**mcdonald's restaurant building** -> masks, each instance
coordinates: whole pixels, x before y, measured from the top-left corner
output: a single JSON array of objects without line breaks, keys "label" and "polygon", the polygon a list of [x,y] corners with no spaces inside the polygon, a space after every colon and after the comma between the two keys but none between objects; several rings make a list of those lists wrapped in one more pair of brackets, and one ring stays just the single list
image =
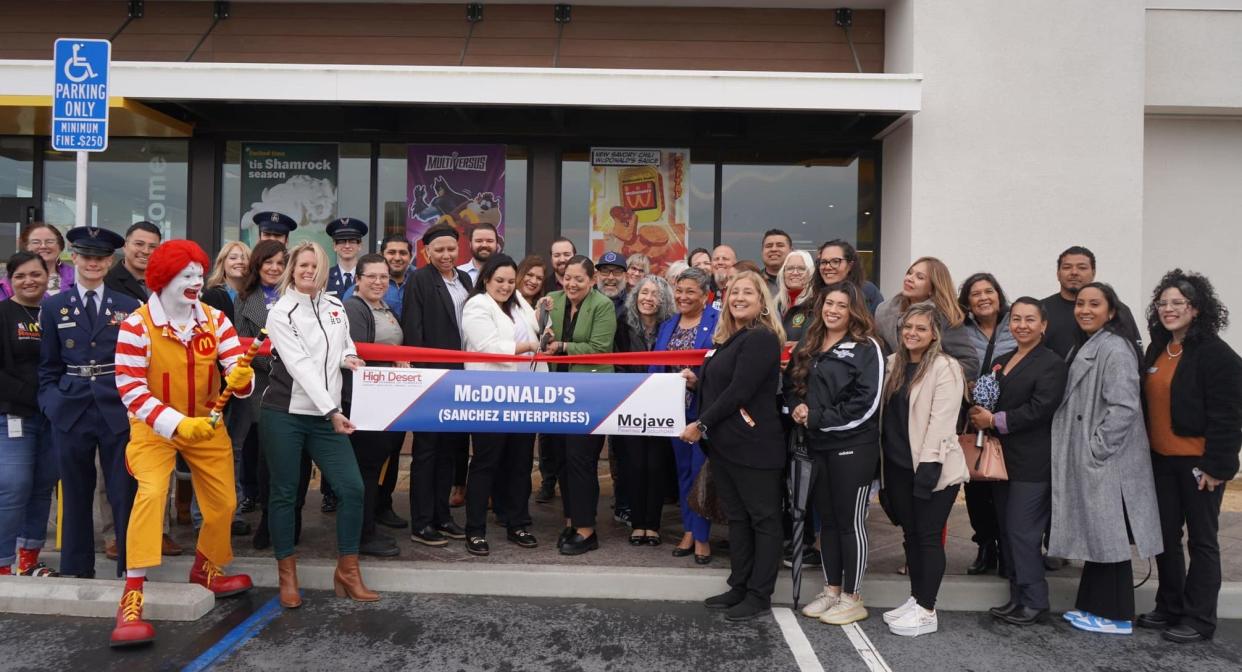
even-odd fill
[{"label": "mcdonald's restaurant building", "polygon": [[[92,223],[119,230],[143,218],[215,251],[225,241],[254,236],[249,217],[266,198],[289,201],[307,236],[317,236],[331,216],[357,217],[371,223],[371,249],[385,234],[405,232],[419,204],[411,193],[412,146],[487,146],[503,155],[503,238],[511,256],[547,251],[551,240],[564,234],[583,248],[594,235],[593,148],[674,148],[684,152],[676,177],[681,242],[687,249],[730,243],[742,258],[757,259],[763,230],[784,228],[802,250],[837,236],[854,241],[886,296],[897,291],[909,261],[924,254],[942,257],[959,278],[978,270],[993,271],[1010,295],[1053,293],[1057,252],[1075,243],[1095,250],[1101,279],[1114,283],[1127,303],[1141,307],[1161,273],[1177,265],[1209,274],[1229,305],[1242,310],[1242,232],[1242,0],[1049,0],[1037,3],[952,0],[750,0],[582,0],[558,5],[492,0],[478,4],[392,0],[372,2],[0,0],[0,254],[11,253],[19,225],[39,218],[67,228],[81,206]],[[51,149],[52,48],[58,37],[111,38],[110,137],[108,150],[90,156],[88,204],[75,203],[75,156]],[[308,169],[296,181],[278,171],[250,170],[252,158],[281,155]],[[1237,329],[1225,337],[1242,348]]]}]

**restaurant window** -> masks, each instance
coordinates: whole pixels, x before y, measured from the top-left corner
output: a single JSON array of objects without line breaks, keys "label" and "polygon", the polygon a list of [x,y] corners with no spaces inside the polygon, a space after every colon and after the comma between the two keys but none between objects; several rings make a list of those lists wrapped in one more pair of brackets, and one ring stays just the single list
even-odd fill
[{"label": "restaurant window", "polygon": [[[89,155],[86,223],[122,233],[134,222],[147,220],[161,227],[164,239],[186,237],[188,190],[188,142],[176,140],[127,139],[113,138],[106,151]],[[76,206],[76,158],[74,153],[46,150],[44,166],[45,192],[43,212],[44,220],[57,225],[63,231],[74,226]]]},{"label": "restaurant window", "polygon": [[739,259],[749,259],[761,265],[760,252],[763,232],[774,227],[790,233],[794,248],[813,252],[824,241],[840,238],[853,242],[858,238],[858,159],[838,165],[757,165],[723,164],[721,174],[722,207],[721,242],[734,248]]},{"label": "restaurant window", "polygon": [[[383,226],[377,240],[394,233],[405,234],[408,179],[408,144],[383,144],[380,149],[377,186],[377,210]],[[526,253],[527,243],[527,210],[528,164],[525,146],[508,145],[506,149],[504,198],[503,207],[504,252],[519,262]]]},{"label": "restaurant window", "polygon": [[[290,143],[266,141],[245,142],[231,141],[225,145],[225,157],[221,170],[221,211],[222,241],[241,240],[252,246],[258,241],[258,233],[252,219],[254,213],[273,208],[297,220],[300,227],[290,235],[290,245],[305,239],[320,243],[333,261],[332,242],[325,230],[328,223],[339,217],[351,217],[366,221],[370,218],[370,166],[371,146],[367,143]],[[303,171],[255,170],[244,184],[242,165],[244,145],[251,145],[252,160],[272,159],[318,163],[319,167]]]},{"label": "restaurant window", "polygon": [[30,198],[33,194],[33,166],[34,150],[33,139],[29,137],[0,137],[0,197]]},{"label": "restaurant window", "polygon": [[0,250],[0,264],[16,251],[25,206],[32,205],[29,201],[19,202],[15,199],[31,199],[33,195],[33,168],[34,148],[33,139],[29,137],[0,137],[0,199],[6,199],[0,202]]}]

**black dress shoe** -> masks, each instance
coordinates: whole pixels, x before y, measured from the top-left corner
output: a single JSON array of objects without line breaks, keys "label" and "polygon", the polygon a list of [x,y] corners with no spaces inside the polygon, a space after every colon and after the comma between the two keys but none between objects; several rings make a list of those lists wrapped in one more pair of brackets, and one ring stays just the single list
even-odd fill
[{"label": "black dress shoe", "polygon": [[571,527],[565,527],[559,535],[556,544],[558,549],[562,548],[566,543],[574,537],[576,533],[575,528]]},{"label": "black dress shoe", "polygon": [[1165,640],[1176,643],[1192,643],[1205,641],[1207,638],[1190,626],[1185,624],[1178,624],[1167,629],[1162,632],[1162,636]]},{"label": "black dress shoe", "polygon": [[550,481],[545,481],[536,493],[534,499],[535,503],[549,503],[555,496],[555,483]]},{"label": "black dress shoe", "polygon": [[654,536],[646,536],[644,539],[644,543],[645,545],[654,547],[662,544],[662,540],[660,536],[656,535]]},{"label": "black dress shoe", "polygon": [[252,533],[252,527],[246,520],[236,519],[231,522],[231,536],[244,536]]},{"label": "black dress shoe", "polygon": [[1046,571],[1056,571],[1063,568],[1069,564],[1067,560],[1050,556],[1044,556],[1044,564]]},{"label": "black dress shoe", "polygon": [[436,526],[436,530],[448,538],[462,540],[466,538],[465,530],[451,520]]},{"label": "black dress shoe", "polygon": [[258,504],[256,500],[250,497],[244,497],[239,506],[241,513],[252,513],[258,509]]},{"label": "black dress shoe", "polygon": [[490,548],[487,541],[484,537],[470,536],[466,540],[466,549],[469,554],[477,556],[488,556],[490,553]]},{"label": "black dress shoe", "polygon": [[445,546],[448,542],[447,538],[432,526],[427,526],[419,530],[411,532],[411,540],[428,546],[439,547]]},{"label": "black dress shoe", "polygon": [[998,562],[998,554],[995,542],[979,545],[976,558],[972,564],[967,569],[967,575],[980,575],[997,568]]},{"label": "black dress shoe", "polygon": [[361,542],[359,546],[359,554],[377,557],[393,557],[398,556],[400,552],[398,547],[393,539],[389,537],[374,536]]},{"label": "black dress shoe", "polygon": [[635,534],[631,534],[628,539],[630,545],[635,546],[642,546],[645,542],[645,536]]},{"label": "black dress shoe", "polygon": [[525,527],[519,527],[517,528],[509,528],[506,533],[506,536],[509,541],[523,548],[536,548],[538,544],[537,540],[533,534]]},{"label": "black dress shoe", "polygon": [[732,622],[741,622],[751,620],[764,614],[770,611],[770,606],[762,603],[756,599],[749,596],[738,604],[728,608],[725,614],[725,620]]},{"label": "black dress shoe", "polygon": [[271,546],[269,531],[267,525],[261,522],[257,527],[252,540],[252,547],[256,550],[265,550]]},{"label": "black dress shoe", "polygon": [[679,558],[688,556],[694,553],[694,549],[692,545],[690,548],[675,547],[672,552],[672,556]]},{"label": "black dress shoe", "polygon": [[997,618],[1002,618],[1020,608],[1020,604],[1012,600],[1003,606],[990,608],[988,613]]},{"label": "black dress shoe", "polygon": [[561,555],[574,556],[583,554],[589,551],[598,550],[599,546],[598,538],[597,534],[593,533],[589,536],[584,538],[581,534],[576,534],[563,545],[560,549]]},{"label": "black dress shoe", "polygon": [[728,609],[743,602],[746,597],[746,591],[743,589],[733,588],[725,592],[708,598],[704,600],[704,606],[710,609]]},{"label": "black dress shoe", "polygon": [[1025,606],[1020,606],[1006,615],[1001,616],[1002,620],[1013,625],[1026,626],[1044,622],[1047,620],[1048,610],[1044,609],[1036,609]]},{"label": "black dress shoe", "polygon": [[403,529],[407,527],[409,522],[399,516],[391,509],[388,509],[375,514],[375,523],[394,529]]},{"label": "black dress shoe", "polygon": [[695,558],[694,562],[698,565],[706,565],[711,563],[712,559],[712,555],[703,555],[695,554]]},{"label": "black dress shoe", "polygon": [[1141,628],[1163,630],[1176,624],[1176,620],[1171,615],[1155,610],[1142,614],[1136,619],[1136,625]]},{"label": "black dress shoe", "polygon": [[324,494],[322,499],[321,508],[321,512],[327,514],[333,513],[337,511],[339,503],[338,499],[335,494]]}]

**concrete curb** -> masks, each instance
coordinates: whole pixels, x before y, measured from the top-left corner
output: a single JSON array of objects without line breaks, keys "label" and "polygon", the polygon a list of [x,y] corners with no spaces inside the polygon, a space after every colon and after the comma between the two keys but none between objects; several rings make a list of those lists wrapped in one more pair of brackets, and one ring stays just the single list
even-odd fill
[{"label": "concrete curb", "polygon": [[[723,563],[709,568],[650,568],[599,566],[494,564],[451,564],[440,562],[369,562],[362,560],[365,583],[375,591],[423,594],[454,594],[591,599],[622,599],[668,601],[697,601],[724,590],[728,569]],[[996,577],[948,575],[942,583],[937,608],[952,611],[982,611],[1008,602],[1008,583]],[[909,594],[908,578],[894,574],[865,576],[863,589],[868,607],[891,608],[903,603]],[[298,563],[299,584],[303,589],[332,590],[333,560],[306,560]],[[256,586],[277,587],[276,561],[263,558],[238,558],[227,569],[232,573],[249,573]],[[1052,611],[1072,610],[1078,587],[1078,578],[1049,575],[1050,603]],[[1220,618],[1242,618],[1242,582],[1229,582],[1222,585],[1217,613]],[[150,569],[151,580],[183,583],[193,561],[191,557],[165,558],[162,566]],[[810,602],[822,588],[822,575],[818,568],[808,568],[803,574],[801,605]],[[791,605],[792,583],[788,569],[781,570],[773,598],[776,604]],[[1140,613],[1153,609],[1156,584],[1154,577],[1136,591],[1136,605]],[[99,567],[107,566],[104,556],[98,556]]]},{"label": "concrete curb", "polygon": [[[85,617],[114,618],[122,592],[122,584],[116,580],[61,578],[36,578],[13,576],[0,576],[0,612]],[[155,621],[194,621],[207,614],[214,606],[214,595],[202,586],[182,582],[166,583],[151,581],[144,588],[144,619]]]}]

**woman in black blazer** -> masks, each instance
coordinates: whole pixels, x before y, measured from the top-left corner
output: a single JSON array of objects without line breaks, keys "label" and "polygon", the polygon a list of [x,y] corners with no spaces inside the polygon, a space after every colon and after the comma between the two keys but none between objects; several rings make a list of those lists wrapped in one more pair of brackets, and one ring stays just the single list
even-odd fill
[{"label": "woman in black blazer", "polygon": [[977,428],[997,432],[1001,437],[1008,480],[993,483],[993,495],[1000,532],[1000,540],[1010,585],[1010,598],[1008,604],[989,610],[994,617],[1016,625],[1030,625],[1047,619],[1049,594],[1041,551],[1042,535],[1048,524],[1051,511],[1051,434],[1053,417],[1065,392],[1068,370],[1063,360],[1041,343],[1048,317],[1042,303],[1032,297],[1021,297],[1014,302],[1009,313],[1009,328],[1017,343],[1017,350],[996,358],[992,368],[999,382],[1000,394],[994,413],[975,405],[970,412],[970,419]]},{"label": "woman in black blazer", "polygon": [[775,396],[778,390],[783,329],[765,281],[753,272],[745,271],[732,278],[722,304],[722,311],[713,340],[715,348],[707,353],[700,375],[699,421],[688,426],[680,438],[689,444],[705,439],[711,474],[728,517],[731,561],[730,590],[707,599],[704,605],[712,609],[727,609],[726,620],[747,621],[768,610],[780,565],[782,537],[781,514],[782,471],[785,453],[781,422]]},{"label": "woman in black blazer", "polygon": [[[1161,629],[1164,639],[1178,643],[1198,642],[1214,637],[1221,580],[1219,517],[1225,485],[1237,473],[1242,436],[1242,358],[1217,335],[1228,323],[1228,314],[1207,277],[1175,269],[1164,276],[1155,290],[1147,314],[1151,343],[1146,353],[1143,398],[1164,550],[1156,557],[1159,579],[1155,610],[1137,618],[1139,627]],[[1182,533],[1185,526],[1190,559],[1189,571],[1184,562]]]}]

